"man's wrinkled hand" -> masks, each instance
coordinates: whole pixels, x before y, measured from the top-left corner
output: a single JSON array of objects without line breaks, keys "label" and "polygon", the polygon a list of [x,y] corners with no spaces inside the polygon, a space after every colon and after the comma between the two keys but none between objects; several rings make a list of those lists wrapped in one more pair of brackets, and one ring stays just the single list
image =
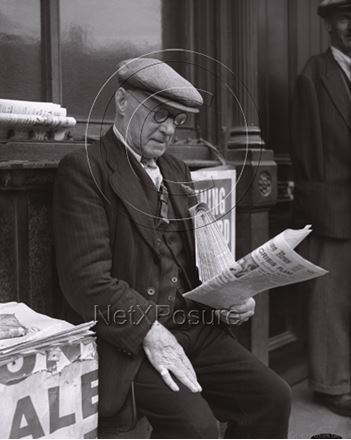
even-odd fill
[{"label": "man's wrinkled hand", "polygon": [[226,309],[216,310],[216,314],[220,317],[221,320],[227,324],[232,325],[240,325],[245,322],[253,316],[255,312],[255,300],[250,296],[243,304],[233,305],[230,309]]},{"label": "man's wrinkled hand", "polygon": [[184,351],[182,347],[170,331],[157,321],[155,321],[143,340],[143,347],[147,357],[152,365],[160,374],[165,383],[174,391],[179,391],[179,387],[171,376],[171,373],[188,388],[193,392],[200,392],[203,390],[197,380],[196,374],[190,361]]}]

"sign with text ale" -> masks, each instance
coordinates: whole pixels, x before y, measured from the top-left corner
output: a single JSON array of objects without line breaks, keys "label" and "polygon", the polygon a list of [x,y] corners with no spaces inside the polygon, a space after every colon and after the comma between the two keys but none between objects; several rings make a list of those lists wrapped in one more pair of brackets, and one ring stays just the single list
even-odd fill
[{"label": "sign with text ale", "polygon": [[0,365],[0,391],[1,395],[0,406],[1,415],[0,438],[96,438],[97,434],[98,376],[98,368],[95,342],[91,339],[80,343],[63,345],[26,354],[19,356],[8,363]]}]

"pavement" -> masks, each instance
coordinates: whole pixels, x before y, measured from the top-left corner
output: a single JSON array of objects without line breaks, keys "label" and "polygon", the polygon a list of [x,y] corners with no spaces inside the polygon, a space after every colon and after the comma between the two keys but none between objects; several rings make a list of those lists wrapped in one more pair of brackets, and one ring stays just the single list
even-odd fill
[{"label": "pavement", "polygon": [[289,428],[289,438],[294,439],[306,439],[318,434],[333,434],[345,439],[351,439],[351,418],[339,416],[335,414],[326,408],[313,402],[312,397],[312,392],[308,389],[307,380],[298,384],[293,387],[293,401],[292,410]]}]

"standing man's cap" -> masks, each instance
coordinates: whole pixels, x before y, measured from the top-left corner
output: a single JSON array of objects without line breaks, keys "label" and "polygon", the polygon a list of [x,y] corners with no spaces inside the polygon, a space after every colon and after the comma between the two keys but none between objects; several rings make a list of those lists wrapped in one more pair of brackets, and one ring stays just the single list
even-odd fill
[{"label": "standing man's cap", "polygon": [[326,17],[336,10],[349,9],[351,10],[351,0],[322,0],[318,8],[318,13],[321,17],[325,18]]},{"label": "standing man's cap", "polygon": [[204,103],[201,95],[193,85],[174,70],[174,69],[164,62],[158,59],[145,58],[126,59],[119,64],[117,74],[119,82],[121,87],[130,87],[142,90],[152,95],[152,97],[163,103],[185,112],[198,113],[199,107]]}]

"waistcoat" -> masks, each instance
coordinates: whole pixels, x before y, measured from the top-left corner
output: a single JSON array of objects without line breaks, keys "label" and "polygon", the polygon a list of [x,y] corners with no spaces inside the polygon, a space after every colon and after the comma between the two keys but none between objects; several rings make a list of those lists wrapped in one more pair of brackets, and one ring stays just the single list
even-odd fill
[{"label": "waistcoat", "polygon": [[[172,314],[174,310],[180,309],[187,310],[190,306],[191,302],[183,298],[182,294],[191,288],[191,283],[187,278],[185,266],[187,261],[184,246],[184,240],[182,236],[182,227],[180,222],[175,219],[175,214],[172,201],[172,194],[168,194],[167,183],[162,183],[160,190],[158,191],[147,174],[143,169],[143,175],[139,174],[142,180],[143,186],[147,200],[149,204],[150,212],[155,215],[154,222],[156,237],[156,242],[160,255],[160,259],[159,263],[161,267],[159,284],[159,288],[157,304],[160,306],[158,318],[160,322],[168,327],[173,326]],[[166,200],[162,201],[166,204],[166,214],[169,221],[168,223],[160,218],[162,204],[161,199],[163,196]]]}]

